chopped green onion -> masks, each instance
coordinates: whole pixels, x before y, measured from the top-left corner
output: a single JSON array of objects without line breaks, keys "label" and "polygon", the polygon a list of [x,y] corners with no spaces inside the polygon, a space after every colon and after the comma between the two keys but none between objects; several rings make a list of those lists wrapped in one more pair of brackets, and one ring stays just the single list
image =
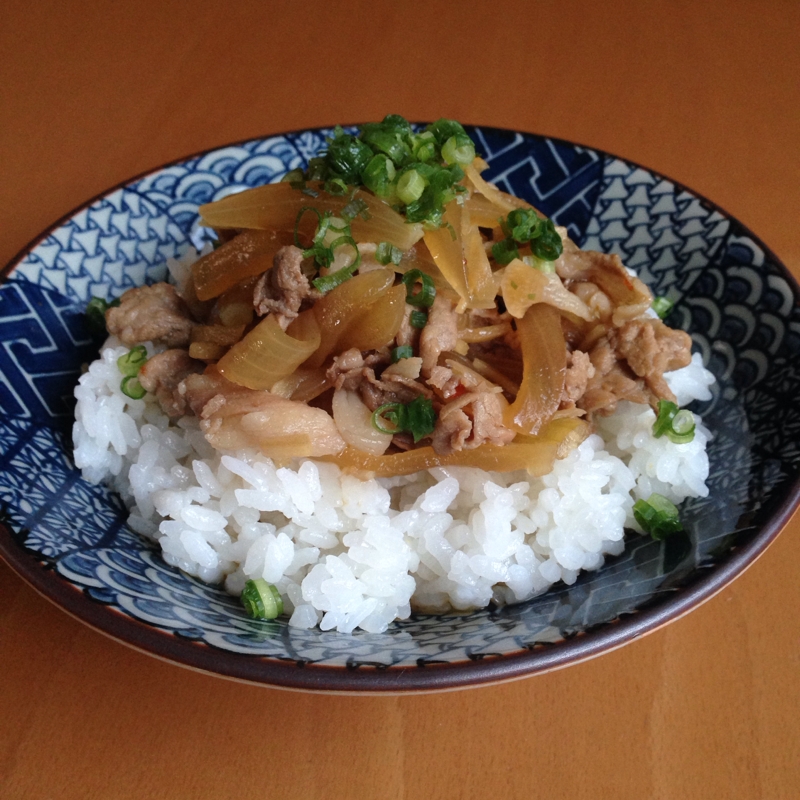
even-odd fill
[{"label": "chopped green onion", "polygon": [[563,251],[563,246],[561,238],[556,230],[553,222],[548,218],[543,221],[542,231],[539,236],[531,241],[531,248],[533,253],[542,260],[549,261],[554,261],[559,258]]},{"label": "chopped green onion", "polygon": [[335,177],[349,184],[355,184],[371,159],[373,154],[369,146],[359,139],[343,131],[338,125],[334,132],[334,136],[328,140],[328,150],[325,158],[325,162]]},{"label": "chopped green onion", "polygon": [[403,174],[398,180],[396,189],[398,198],[403,202],[407,204],[413,203],[421,197],[426,186],[426,181],[416,169],[411,169]]},{"label": "chopped green onion", "polygon": [[419,310],[415,310],[410,313],[409,322],[412,327],[418,329],[424,328],[428,320],[427,312]]},{"label": "chopped green onion", "polygon": [[653,434],[656,439],[666,435],[669,440],[676,444],[683,444],[693,441],[696,426],[692,412],[680,409],[674,402],[659,399],[657,418],[653,425]]},{"label": "chopped green onion", "polygon": [[[500,223],[507,238],[492,245],[492,254],[498,264],[504,265],[519,257],[517,245],[529,243],[534,257],[541,262],[554,262],[563,252],[563,243],[551,219],[539,217],[534,209],[514,209]],[[542,271],[552,271],[548,268]]]},{"label": "chopped green onion", "polygon": [[507,238],[497,242],[492,245],[492,256],[497,263],[503,266],[508,264],[515,259],[519,258],[519,251],[517,246],[513,240]]},{"label": "chopped green onion", "polygon": [[370,161],[362,173],[361,177],[364,184],[368,189],[380,197],[384,197],[391,194],[392,184],[396,174],[396,169],[390,158],[384,154],[381,153],[374,156]]},{"label": "chopped green onion", "polygon": [[652,307],[660,319],[665,319],[671,312],[674,306],[674,302],[664,296],[654,297]]},{"label": "chopped green onion", "polygon": [[[393,434],[404,432],[411,433],[416,443],[433,432],[436,422],[436,414],[431,401],[420,395],[412,401],[406,404],[398,403],[388,403],[378,407],[373,413],[371,420],[373,426],[382,433]],[[387,427],[388,422],[391,428]]]},{"label": "chopped green onion", "polygon": [[365,220],[369,220],[371,216],[369,212],[367,203],[362,198],[354,198],[342,209],[341,216],[348,224],[358,216]]},{"label": "chopped green onion", "polygon": [[[371,423],[375,429],[382,433],[395,435],[403,430],[403,426],[401,422],[405,409],[404,405],[400,403],[389,403],[379,406],[372,414],[371,419]],[[392,426],[388,429],[385,424],[387,422]]]},{"label": "chopped green onion", "polygon": [[316,289],[324,294],[341,284],[353,276],[360,263],[360,252],[355,241],[350,237],[343,236],[335,240],[330,249],[332,251],[343,245],[348,245],[352,246],[356,254],[354,262],[350,265],[325,276],[321,276],[313,280],[312,283]]},{"label": "chopped green onion", "polygon": [[247,614],[254,619],[274,619],[283,613],[283,602],[279,591],[275,586],[266,582],[263,578],[252,580],[247,580],[241,595],[241,601]]},{"label": "chopped green onion", "polygon": [[[421,307],[429,307],[433,304],[436,294],[436,290],[432,278],[418,269],[414,269],[407,272],[403,275],[402,280],[407,289],[406,302],[411,305]],[[417,292],[414,291],[417,282],[421,282],[421,289]]]},{"label": "chopped green onion", "polygon": [[388,242],[380,242],[377,246],[375,256],[377,261],[384,266],[390,263],[397,265],[401,262],[403,252],[397,247]]},{"label": "chopped green onion", "polygon": [[469,136],[464,133],[460,133],[449,138],[442,147],[442,155],[443,159],[448,165],[455,164],[469,164],[475,159],[475,148],[473,143]]},{"label": "chopped green onion", "polygon": [[427,126],[426,130],[432,133],[439,144],[443,146],[447,140],[460,134],[465,134],[463,126],[455,120],[450,120],[442,118]]},{"label": "chopped green onion", "polygon": [[302,169],[297,168],[288,172],[282,177],[281,182],[285,182],[294,185],[304,185],[305,177]]},{"label": "chopped green onion", "polygon": [[119,306],[120,302],[119,297],[109,303],[101,297],[92,297],[87,305],[85,313],[87,318],[87,322],[92,332],[98,334],[106,332],[105,313],[111,307]]},{"label": "chopped green onion", "polygon": [[141,386],[137,375],[126,375],[122,380],[120,386],[122,393],[132,399],[142,399],[146,394],[146,390]]},{"label": "chopped green onion", "polygon": [[660,540],[671,534],[682,531],[683,527],[680,521],[678,509],[673,503],[663,496],[657,493],[652,493],[646,501],[641,499],[636,502],[633,507],[634,517],[644,531],[654,539]]},{"label": "chopped green onion", "polygon": [[391,354],[391,362],[396,363],[402,359],[413,357],[413,348],[409,345],[401,345],[392,349]]},{"label": "chopped green onion", "polygon": [[348,190],[348,186],[346,182],[340,178],[332,178],[325,182],[324,187],[325,191],[334,196],[342,196],[346,194]]},{"label": "chopped green onion", "polygon": [[147,352],[144,345],[135,345],[128,353],[124,354],[118,358],[117,363],[119,369],[122,374],[126,376],[135,377],[139,372],[141,368],[147,360]]},{"label": "chopped green onion", "polygon": [[415,444],[423,438],[430,435],[434,430],[436,422],[436,414],[432,402],[428,399],[420,395],[405,406],[406,412],[405,428],[412,434]]}]

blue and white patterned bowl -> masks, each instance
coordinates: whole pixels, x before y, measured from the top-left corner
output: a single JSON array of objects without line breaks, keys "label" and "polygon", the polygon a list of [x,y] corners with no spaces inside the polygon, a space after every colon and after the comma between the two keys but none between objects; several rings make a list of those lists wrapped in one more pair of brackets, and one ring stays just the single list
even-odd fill
[{"label": "blue and white patterned bowl", "polygon": [[223,147],[156,170],[96,198],[42,235],[7,267],[0,291],[0,504],[0,555],[37,590],[78,618],[124,642],[177,663],[247,681],[301,689],[337,691],[428,691],[504,680],[573,663],[619,646],[685,613],[726,585],[768,547],[799,500],[800,424],[795,406],[800,390],[800,290],[786,269],[756,237],[716,206],[663,176],[614,156],[563,141],[490,128],[470,130],[489,163],[491,179],[554,217],[582,247],[617,252],[656,292],[677,302],[669,324],[689,330],[708,367],[718,376],[712,400],[697,407],[713,432],[709,498],[687,502],[682,515],[689,535],[660,542],[634,536],[624,554],[574,583],[519,606],[458,615],[415,616],[381,635],[292,630],[283,621],[259,622],[247,619],[235,599],[166,565],[155,548],[126,527],[124,507],[113,493],[82,480],[71,459],[72,391],[82,365],[96,354],[81,312],[90,296],[116,297],[132,286],[165,278],[164,260],[202,242],[204,231],[197,226],[197,206],[236,190],[273,181],[317,153],[328,130],[303,131]]}]

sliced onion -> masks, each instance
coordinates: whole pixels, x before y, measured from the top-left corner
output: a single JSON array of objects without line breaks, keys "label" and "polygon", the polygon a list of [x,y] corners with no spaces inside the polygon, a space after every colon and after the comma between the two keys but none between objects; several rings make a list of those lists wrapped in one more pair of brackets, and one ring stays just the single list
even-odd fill
[{"label": "sliced onion", "polygon": [[[288,183],[279,183],[258,187],[225,197],[217,201],[200,207],[202,224],[219,229],[241,228],[267,230],[294,233],[298,213],[305,207],[316,208],[321,214],[328,210],[338,217],[351,200],[350,192],[344,196],[332,196],[321,190],[321,184],[312,181],[306,188],[316,196],[294,188]],[[410,224],[384,201],[364,190],[359,190],[351,197],[366,204],[366,213],[355,217],[350,224],[353,236],[357,242],[373,242],[388,241],[403,250],[408,250],[423,236],[422,224]],[[317,216],[311,213],[303,215],[299,231],[305,236],[312,235],[318,220]]]},{"label": "sliced onion", "polygon": [[539,303],[546,303],[569,315],[585,321],[590,321],[596,318],[591,309],[576,295],[566,289],[558,275],[553,273],[545,273],[524,263],[519,259],[515,259],[504,268],[500,282],[500,291],[507,309],[512,316],[521,320],[532,305]]},{"label": "sliced onion", "polygon": [[469,216],[457,201],[452,201],[446,208],[442,227],[425,233],[424,241],[437,267],[449,284],[469,308],[489,308],[494,306],[495,284],[490,265],[477,228],[470,225]]},{"label": "sliced onion", "polygon": [[307,311],[300,315],[284,332],[275,315],[269,315],[223,356],[217,365],[219,371],[228,381],[255,390],[270,389],[279,380],[289,375],[320,347],[320,332],[313,312]]},{"label": "sliced onion", "polygon": [[524,434],[537,434],[545,423],[549,421],[558,408],[563,393],[566,371],[566,346],[562,330],[559,312],[548,304],[540,303],[531,307],[517,325],[523,360],[523,374],[519,392],[504,416],[505,426]]},{"label": "sliced onion", "polygon": [[241,233],[194,263],[192,273],[196,295],[199,300],[204,301],[217,297],[243,280],[260,274],[272,267],[274,257],[280,248],[293,242],[293,238],[290,232],[282,231],[249,230]]},{"label": "sliced onion", "polygon": [[390,445],[393,438],[392,434],[383,434],[372,425],[372,412],[362,401],[357,392],[340,389],[334,392],[332,400],[333,419],[341,436],[349,446],[366,453],[377,456],[382,455]]},{"label": "sliced onion", "polygon": [[256,408],[240,414],[227,414],[231,410],[223,405],[219,414],[211,414],[209,418],[201,420],[201,427],[208,441],[217,449],[238,449],[257,446],[267,455],[284,460],[299,457],[317,457],[336,453],[345,448],[345,442],[341,437],[331,416],[321,409],[266,393],[260,393],[252,398],[246,397],[242,405],[247,408],[250,404]]},{"label": "sliced onion", "polygon": [[389,455],[376,456],[348,447],[335,455],[323,459],[335,462],[344,470],[364,476],[389,477],[408,474],[439,466],[473,466],[489,471],[505,472],[526,470],[533,476],[541,476],[550,472],[558,452],[558,444],[549,440],[536,441],[518,444],[514,442],[506,445],[495,445],[485,444],[473,449],[457,451],[448,455],[440,455],[431,447],[427,446]]},{"label": "sliced onion", "polygon": [[500,190],[495,186],[484,180],[480,175],[474,164],[470,164],[465,169],[466,177],[467,181],[475,191],[481,194],[489,200],[496,208],[502,212],[502,216],[506,216],[508,212],[517,208],[533,208],[530,204],[520,198],[511,195]]},{"label": "sliced onion", "polygon": [[348,327],[337,348],[341,351],[353,348],[363,351],[382,348],[394,340],[400,328],[405,311],[406,287],[402,283],[389,289],[368,308],[356,317]]},{"label": "sliced onion", "polygon": [[394,281],[394,271],[386,268],[381,268],[358,275],[347,280],[318,300],[312,308],[319,326],[321,341],[318,348],[305,363],[306,368],[319,368],[331,354],[339,349],[339,342],[359,316],[389,290]]}]

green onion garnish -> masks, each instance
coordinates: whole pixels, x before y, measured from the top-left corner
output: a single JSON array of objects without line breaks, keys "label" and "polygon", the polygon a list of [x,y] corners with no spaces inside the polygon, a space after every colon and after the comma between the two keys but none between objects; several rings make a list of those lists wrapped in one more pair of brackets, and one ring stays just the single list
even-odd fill
[{"label": "green onion garnish", "polygon": [[283,613],[283,601],[278,589],[273,585],[266,582],[263,578],[247,580],[241,595],[241,601],[247,614],[254,619],[274,619]]},{"label": "green onion garnish", "polygon": [[404,253],[397,247],[388,242],[380,242],[377,246],[375,256],[377,262],[385,266],[391,263],[397,266],[400,262]]},{"label": "green onion garnish", "polygon": [[647,501],[639,499],[633,506],[634,517],[644,531],[654,539],[660,540],[671,534],[682,531],[683,527],[680,521],[678,509],[671,501],[656,492],[649,496]]},{"label": "green onion garnish", "polygon": [[[402,280],[407,289],[406,302],[411,305],[426,308],[432,306],[436,295],[436,290],[433,281],[430,276],[418,269],[414,269],[407,272],[403,275]],[[417,292],[414,291],[417,282],[421,282],[421,289]]]},{"label": "green onion garnish", "polygon": [[504,266],[510,263],[511,261],[520,257],[519,250],[516,244],[512,239],[507,238],[496,242],[492,246],[492,256],[497,263]]},{"label": "green onion garnish", "polygon": [[409,322],[411,326],[417,329],[423,329],[427,323],[428,319],[427,312],[420,310],[415,310],[410,313]]},{"label": "green onion garnish", "polygon": [[412,204],[421,197],[426,186],[426,181],[416,169],[410,169],[399,178],[396,189],[398,198],[405,204]]},{"label": "green onion garnish", "polygon": [[448,165],[455,164],[469,165],[475,158],[475,148],[473,143],[469,136],[464,133],[458,133],[447,140],[442,148],[442,155],[443,159]]},{"label": "green onion garnish", "polygon": [[692,412],[685,409],[681,409],[674,403],[663,399],[659,400],[657,418],[653,425],[653,434],[656,439],[666,435],[669,440],[676,444],[684,444],[693,441],[696,426]]},{"label": "green onion garnish", "polygon": [[281,182],[285,182],[295,186],[304,186],[305,180],[303,170],[298,168],[288,172],[281,178]]},{"label": "green onion garnish", "polygon": [[132,399],[141,399],[146,395],[146,391],[141,385],[136,375],[127,375],[122,380],[120,386],[121,391],[127,396]]},{"label": "green onion garnish", "polygon": [[124,394],[132,399],[140,399],[145,396],[146,391],[141,385],[138,379],[138,375],[142,367],[147,362],[147,352],[144,345],[135,345],[128,353],[124,354],[117,359],[117,367],[124,376],[120,385],[121,390]]},{"label": "green onion garnish", "polygon": [[392,349],[391,354],[391,362],[396,363],[402,359],[413,357],[413,348],[409,345],[401,345]]},{"label": "green onion garnish", "polygon": [[660,296],[653,299],[652,307],[660,319],[665,319],[670,313],[674,307],[674,303],[666,297]]},{"label": "green onion garnish", "polygon": [[324,187],[325,191],[334,196],[342,196],[346,194],[348,190],[348,186],[342,178],[332,178],[325,182]]},{"label": "green onion garnish", "polygon": [[335,194],[342,194],[350,187],[364,186],[377,195],[386,199],[411,222],[423,223],[428,229],[441,226],[445,205],[467,189],[459,182],[465,177],[460,165],[470,163],[475,155],[475,145],[460,124],[451,120],[439,120],[420,133],[415,133],[408,122],[400,115],[387,115],[382,122],[361,125],[357,135],[347,133],[339,126],[327,140],[327,151],[320,157],[312,158],[302,178],[307,181],[323,181],[327,190]]},{"label": "green onion garnish", "polygon": [[431,401],[425,397],[419,396],[407,404],[397,403],[388,403],[380,406],[373,412],[371,420],[373,427],[382,433],[393,435],[402,432],[407,432],[411,433],[416,443],[433,432],[436,422],[436,415]]},{"label": "green onion garnish", "polygon": [[118,368],[123,375],[133,377],[137,376],[141,368],[147,360],[147,352],[144,345],[136,345],[127,353],[119,357],[117,361]]},{"label": "green onion garnish", "polygon": [[518,244],[529,244],[534,257],[541,262],[553,262],[560,256],[563,250],[562,241],[551,219],[539,217],[534,209],[514,209],[500,223],[506,238],[492,245],[492,255],[498,264],[505,265],[515,258],[519,258]]},{"label": "green onion garnish", "polygon": [[106,333],[105,313],[109,308],[119,306],[120,304],[120,297],[109,302],[99,297],[92,297],[88,303],[85,312],[90,330],[95,334],[101,334]]}]

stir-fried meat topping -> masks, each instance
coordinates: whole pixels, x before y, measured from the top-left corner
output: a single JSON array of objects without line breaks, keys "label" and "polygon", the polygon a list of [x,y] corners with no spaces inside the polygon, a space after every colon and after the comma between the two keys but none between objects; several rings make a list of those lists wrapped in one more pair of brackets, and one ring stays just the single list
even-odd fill
[{"label": "stir-fried meat topping", "polygon": [[122,297],[119,307],[110,307],[106,312],[106,326],[109,333],[118,337],[123,344],[131,346],[148,341],[168,347],[183,347],[189,344],[194,323],[190,317],[188,307],[172,285],[165,283],[158,283],[151,286],[144,286],[128,290]]},{"label": "stir-fried meat topping", "polygon": [[595,373],[588,381],[585,393],[577,401],[577,405],[588,412],[613,413],[619,400],[656,405],[659,398],[675,400],[663,376],[664,372],[685,366],[691,361],[691,340],[687,333],[669,328],[657,319],[641,319],[628,322],[618,329],[611,329],[593,345],[589,355]]},{"label": "stir-fried meat topping", "polygon": [[664,372],[687,366],[691,360],[691,338],[683,331],[671,329],[659,320],[655,319],[629,321],[615,331],[615,343],[618,354],[625,359],[635,374],[643,378],[655,396],[674,401],[674,397],[663,377]]},{"label": "stir-fried meat topping", "polygon": [[415,310],[414,307],[406,303],[404,309],[404,315],[398,332],[396,338],[396,344],[399,346],[411,346],[416,348],[419,340],[420,331],[412,326],[410,321],[411,313]]},{"label": "stir-fried meat topping", "polygon": [[503,420],[503,414],[506,404],[501,394],[492,392],[469,392],[459,397],[442,407],[432,437],[432,444],[437,453],[444,455],[463,449],[473,449],[485,443],[500,445],[508,444],[515,438],[515,432],[505,427]]},{"label": "stir-fried meat topping", "polygon": [[595,369],[588,354],[578,349],[567,354],[567,367],[564,386],[560,407],[562,408],[573,407],[586,391],[589,380],[595,375]]},{"label": "stir-fried meat topping", "polygon": [[206,365],[190,357],[187,351],[182,349],[170,349],[149,358],[139,372],[139,382],[145,390],[154,393],[164,412],[171,417],[179,417],[187,414],[187,402],[185,394],[179,390],[180,383],[189,375],[202,372]]},{"label": "stir-fried meat topping", "polygon": [[429,377],[433,368],[437,365],[440,354],[445,351],[452,350],[456,347],[458,340],[458,317],[451,302],[438,294],[430,310],[427,323],[420,334],[420,355],[422,359],[422,376]]},{"label": "stir-fried meat topping", "polygon": [[[335,454],[347,446],[375,455],[431,444],[438,455],[513,442],[518,430],[537,430],[556,415],[564,417],[612,413],[621,399],[655,406],[660,398],[674,400],[663,374],[690,363],[691,339],[646,315],[653,298],[646,286],[625,268],[618,256],[581,250],[566,238],[554,274],[528,273],[524,261],[493,265],[487,283],[504,297],[489,308],[473,308],[462,294],[457,314],[452,292],[436,291],[432,276],[416,269],[417,299],[403,294],[400,277],[378,261],[375,242],[357,242],[361,259],[358,274],[329,289],[322,310],[303,317],[297,336],[251,337],[253,308],[259,316],[274,315],[282,330],[323,296],[309,283],[310,260],[305,262],[300,247],[283,245],[275,254],[272,268],[262,273],[262,262],[249,272],[247,264],[263,234],[245,233],[233,263],[217,274],[198,270],[206,300],[193,315],[189,310],[192,280],[183,299],[168,283],[131,290],[107,314],[108,330],[128,346],[150,340],[167,349],[145,363],[139,379],[171,417],[194,413],[209,443],[220,449],[259,446],[267,452],[291,456]],[[368,413],[388,404],[406,407],[382,410],[397,417],[399,432],[391,436]],[[263,356],[271,346],[281,353],[277,366]],[[315,339],[326,343],[310,354],[301,345]],[[413,263],[422,242],[405,251],[403,258]],[[287,375],[280,366],[294,360],[296,371]],[[450,265],[451,272],[468,266],[467,260]],[[195,356],[202,355],[207,365],[189,356],[190,342]],[[515,429],[505,426],[507,412],[513,417]],[[492,241],[485,241],[487,255],[493,259]],[[348,349],[337,352],[336,342],[347,342]],[[422,432],[418,426],[420,409],[424,409]],[[531,292],[520,299],[512,291]]]},{"label": "stir-fried meat topping", "polygon": [[297,317],[303,301],[312,294],[312,287],[301,269],[303,258],[302,251],[294,245],[282,247],[275,256],[272,269],[264,273],[255,286],[254,295],[254,306],[260,317],[269,313],[275,314],[281,327],[285,330],[293,319]]}]

